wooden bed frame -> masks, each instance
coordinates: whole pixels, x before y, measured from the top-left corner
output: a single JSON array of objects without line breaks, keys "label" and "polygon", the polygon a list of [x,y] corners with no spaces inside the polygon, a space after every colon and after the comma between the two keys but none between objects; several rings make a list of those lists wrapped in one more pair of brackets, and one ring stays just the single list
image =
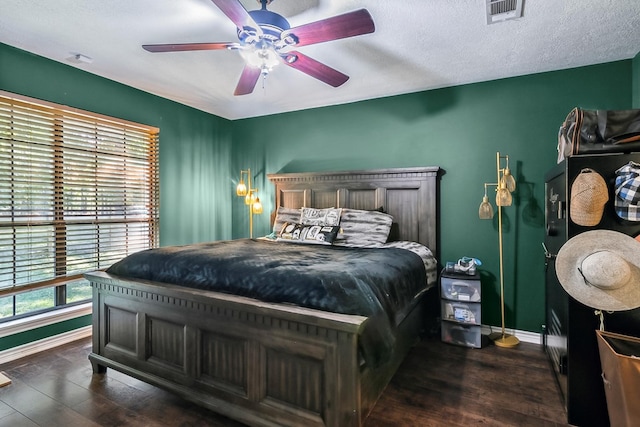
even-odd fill
[{"label": "wooden bed frame", "polygon": [[[375,368],[360,363],[358,338],[367,321],[366,317],[331,313],[281,304],[266,303],[247,298],[139,280],[130,280],[100,272],[86,274],[93,288],[93,349],[89,357],[95,373],[104,373],[109,367],[173,392],[189,400],[244,423],[257,426],[360,426],[411,347],[417,341],[425,316],[423,304],[417,304],[399,327],[392,359]],[[419,241],[437,253],[439,167],[424,167],[347,172],[276,174],[267,176],[276,185],[276,206],[294,207],[344,207],[358,209],[382,209],[392,215],[397,222],[399,239]]]}]

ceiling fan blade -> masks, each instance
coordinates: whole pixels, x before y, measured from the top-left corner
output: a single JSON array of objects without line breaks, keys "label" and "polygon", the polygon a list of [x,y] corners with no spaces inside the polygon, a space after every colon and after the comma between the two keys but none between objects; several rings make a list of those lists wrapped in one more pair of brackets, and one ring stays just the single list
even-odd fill
[{"label": "ceiling fan blade", "polygon": [[292,46],[297,47],[365,34],[371,33],[375,31],[375,25],[369,12],[365,9],[355,11],[295,27],[282,33],[281,39],[288,43],[287,37],[293,38]]},{"label": "ceiling fan blade", "polygon": [[262,33],[261,29],[238,0],[210,0],[216,5],[239,29],[243,29],[245,27],[250,27],[257,30],[259,34]]},{"label": "ceiling fan blade", "polygon": [[283,55],[283,63],[291,67],[309,75],[325,83],[334,87],[337,87],[345,83],[350,77],[318,61],[295,51]]},{"label": "ceiling fan blade", "polygon": [[238,83],[234,92],[235,96],[248,94],[252,93],[259,78],[261,74],[261,70],[258,68],[245,65]]},{"label": "ceiling fan blade", "polygon": [[146,50],[153,53],[162,52],[194,51],[199,50],[218,50],[239,47],[239,44],[234,42],[228,42],[226,43],[194,43],[172,44],[163,44],[143,45],[142,47]]}]

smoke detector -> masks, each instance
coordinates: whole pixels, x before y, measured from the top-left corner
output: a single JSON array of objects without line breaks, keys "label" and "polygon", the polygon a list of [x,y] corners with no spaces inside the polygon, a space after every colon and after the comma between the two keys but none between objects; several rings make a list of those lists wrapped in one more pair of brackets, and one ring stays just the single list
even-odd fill
[{"label": "smoke detector", "polygon": [[78,53],[74,53],[72,52],[70,57],[67,57],[66,60],[70,62],[78,64],[80,63],[84,63],[88,64],[93,62],[93,59],[85,55]]},{"label": "smoke detector", "polygon": [[508,20],[520,18],[522,16],[523,0],[486,0],[486,8],[487,24],[491,24]]}]

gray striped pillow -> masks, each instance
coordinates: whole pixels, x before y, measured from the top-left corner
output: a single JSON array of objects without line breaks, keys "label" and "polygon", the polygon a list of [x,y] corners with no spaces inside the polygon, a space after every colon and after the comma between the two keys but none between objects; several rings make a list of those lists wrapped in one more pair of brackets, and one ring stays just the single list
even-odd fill
[{"label": "gray striped pillow", "polygon": [[280,206],[277,210],[272,231],[277,235],[280,233],[285,223],[300,223],[301,215],[301,209],[297,208],[289,208]]},{"label": "gray striped pillow", "polygon": [[341,216],[340,225],[342,232],[332,244],[336,246],[353,247],[378,247],[386,243],[390,232],[393,220],[392,216],[382,212],[350,209],[343,208]]}]

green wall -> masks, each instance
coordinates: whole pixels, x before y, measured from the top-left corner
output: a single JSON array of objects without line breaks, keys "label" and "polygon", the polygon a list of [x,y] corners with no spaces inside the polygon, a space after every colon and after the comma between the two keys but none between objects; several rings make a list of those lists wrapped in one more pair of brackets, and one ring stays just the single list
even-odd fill
[{"label": "green wall", "polygon": [[[85,72],[69,66],[34,55],[0,43],[0,90],[6,91],[145,124],[160,127],[160,184],[161,188],[160,213],[160,245],[170,245],[231,238],[231,173],[229,168],[231,155],[231,127],[229,121]],[[60,325],[54,325],[20,335],[21,342],[30,338],[34,340],[60,333]],[[16,337],[0,338],[0,350],[16,342]],[[90,323],[90,317],[86,317],[84,325],[73,322],[64,323],[70,330]]]},{"label": "green wall", "polygon": [[231,196],[229,190],[231,175],[229,167],[231,152],[231,127],[229,121],[209,114],[91,74],[67,65],[39,57],[0,43],[0,89],[10,92],[124,119],[160,128],[161,244],[166,245],[230,238]]},{"label": "green wall", "polygon": [[[251,168],[267,213],[273,209],[274,193],[266,178],[266,173],[439,165],[445,171],[441,181],[441,261],[454,260],[466,255],[479,257],[483,263],[483,324],[500,325],[496,221],[479,221],[476,214],[483,192],[482,182],[495,182],[495,151],[508,154],[518,181],[515,206],[505,208],[505,258],[507,326],[538,332],[544,317],[544,263],[541,245],[544,236],[543,213],[544,173],[556,163],[557,129],[569,110],[575,106],[586,108],[625,109],[638,104],[638,59],[449,88],[232,122],[19,50],[0,43],[0,89],[159,127],[161,131],[161,245],[170,245],[247,236],[247,217],[243,203],[232,191],[241,169]],[[269,233],[269,214],[255,216],[254,236]]]},{"label": "green wall", "polygon": [[[544,173],[557,163],[557,129],[572,107],[611,109],[625,109],[631,106],[631,60],[600,65],[448,88],[336,106],[236,121],[232,123],[234,144],[233,161],[237,168],[249,166],[257,172],[255,185],[266,190],[263,202],[266,213],[273,209],[274,191],[265,180],[265,173],[401,167],[439,165],[445,172],[441,180],[441,261],[454,261],[463,256],[474,256],[483,260],[483,324],[500,325],[498,240],[496,221],[479,221],[477,212],[483,193],[483,182],[496,182],[496,151],[510,155],[510,166],[518,182],[514,206],[504,209],[505,229],[505,308],[508,327],[538,332],[544,320],[544,259],[541,243],[544,238]],[[246,214],[234,215],[234,237],[247,236]],[[254,217],[254,235],[268,234],[269,214]],[[236,209],[243,208],[241,204],[233,204]]]}]

